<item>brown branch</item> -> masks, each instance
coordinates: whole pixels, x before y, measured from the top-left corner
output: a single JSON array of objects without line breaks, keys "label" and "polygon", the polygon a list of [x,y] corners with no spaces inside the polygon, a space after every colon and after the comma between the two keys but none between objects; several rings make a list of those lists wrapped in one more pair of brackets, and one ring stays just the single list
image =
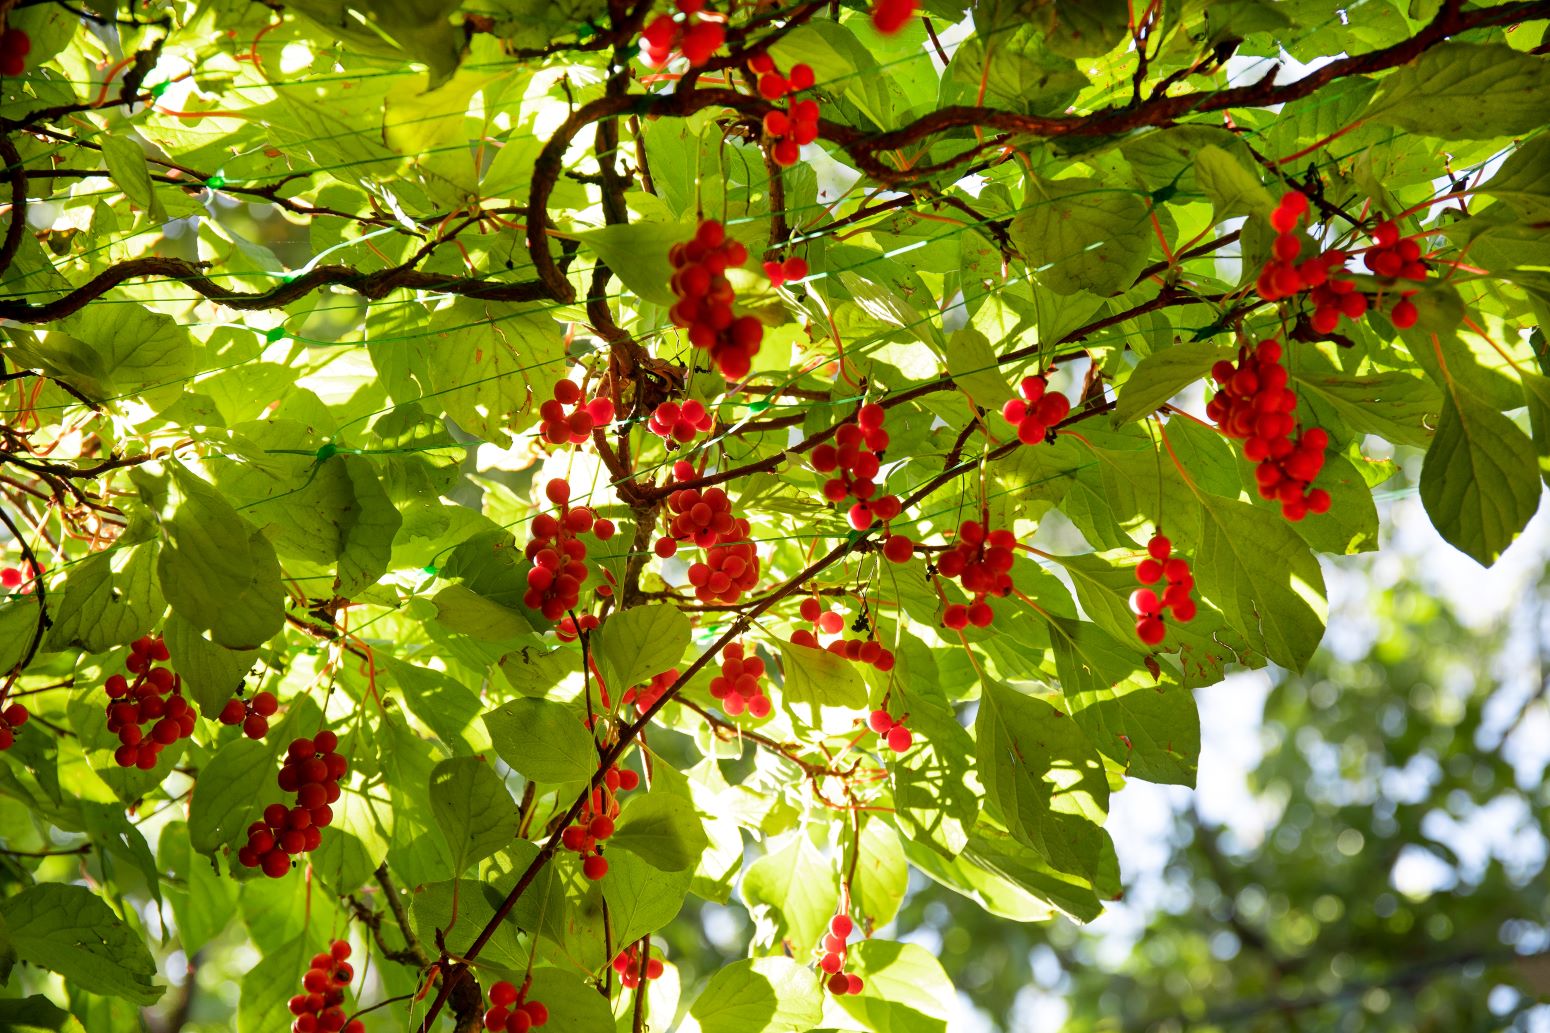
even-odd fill
[{"label": "brown branch", "polygon": [[26,222],[26,205],[28,185],[27,173],[22,159],[9,135],[0,135],[0,156],[6,163],[5,170],[11,193],[9,219],[4,239],[0,244],[0,275],[9,269],[20,246]]},{"label": "brown branch", "polygon": [[36,655],[42,643],[46,631],[51,623],[47,613],[45,580],[43,566],[38,561],[32,549],[8,513],[0,507],[0,519],[19,545],[25,561],[29,566],[39,609],[37,621],[29,646],[19,661],[8,673],[19,673],[29,665]]}]

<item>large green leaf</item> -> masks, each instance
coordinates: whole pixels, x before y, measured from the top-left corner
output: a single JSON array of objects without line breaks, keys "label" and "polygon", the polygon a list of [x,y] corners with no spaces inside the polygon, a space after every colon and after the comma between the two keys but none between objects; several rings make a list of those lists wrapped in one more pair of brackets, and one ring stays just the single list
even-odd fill
[{"label": "large green leaf", "polygon": [[816,978],[810,970],[787,958],[774,957],[739,961],[720,969],[690,1007],[689,1014],[698,1022],[701,1033],[788,1033],[793,1030],[809,1030],[819,1025],[822,1013],[822,999]]},{"label": "large green leaf", "polygon": [[689,798],[655,788],[649,792],[631,797],[621,810],[609,845],[631,851],[662,871],[677,871],[693,868],[710,842],[702,822]]},{"label": "large green leaf", "polygon": [[89,992],[120,997],[139,1005],[150,1005],[160,999],[166,988],[155,983],[156,965],[136,931],[125,925],[101,899],[83,886],[58,883],[45,883],[25,888],[0,901],[0,914],[12,948],[20,960],[57,973],[74,986]]},{"label": "large green leaf", "polygon": [[1137,194],[1095,178],[1069,178],[1056,181],[1030,180],[1027,208],[1011,222],[1011,237],[1042,284],[1059,294],[1073,294],[1084,289],[1106,294],[1127,288],[1146,263],[1151,232],[1146,204]]},{"label": "large green leaf", "polygon": [[655,676],[675,666],[689,645],[691,626],[686,616],[671,605],[653,604],[631,608],[615,614],[600,626],[592,640],[592,655],[612,695],[616,698],[632,686],[649,681]]},{"label": "large green leaf", "polygon": [[517,837],[519,817],[516,806],[501,781],[482,757],[455,757],[441,762],[432,770],[429,786],[429,799],[432,812],[448,843],[453,859],[454,876],[458,876],[471,864],[477,863]]},{"label": "large green leaf", "polygon": [[209,485],[175,464],[172,473],[184,499],[164,525],[167,541],[159,555],[158,570],[162,590],[175,613],[199,630],[209,630],[217,643],[232,649],[257,648],[284,625],[283,595],[278,562],[270,542]]},{"label": "large green leaf", "polygon": [[1550,107],[1550,65],[1504,43],[1485,44],[1449,42],[1422,52],[1418,58],[1387,76],[1364,118],[1413,132],[1449,140],[1471,140],[1524,134],[1543,125],[1543,112]]},{"label": "large green leaf", "polygon": [[589,779],[598,768],[598,754],[592,737],[587,731],[579,714],[565,705],[541,699],[517,699],[485,714],[484,721],[494,748],[504,761],[524,777],[537,782],[575,782]]}]

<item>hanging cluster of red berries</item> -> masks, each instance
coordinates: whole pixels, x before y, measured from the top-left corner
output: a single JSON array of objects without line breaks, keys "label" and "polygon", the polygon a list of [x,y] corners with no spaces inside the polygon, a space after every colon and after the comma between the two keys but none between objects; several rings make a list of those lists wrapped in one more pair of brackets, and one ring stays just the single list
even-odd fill
[{"label": "hanging cluster of red berries", "polygon": [[643,712],[651,708],[660,698],[679,678],[678,668],[672,668],[655,675],[647,686],[641,687],[632,687],[626,690],[622,701],[624,705],[634,704],[639,712]]},{"label": "hanging cluster of red berries", "polygon": [[[667,506],[670,514],[669,525],[671,539],[676,542],[688,542],[707,549],[723,541],[748,537],[749,525],[733,515],[730,499],[721,487],[713,486],[702,492],[694,488],[677,489],[668,495]],[[694,469],[687,463],[681,462],[675,465],[675,473],[689,475],[680,479],[685,482],[694,477]]]},{"label": "hanging cluster of red berries", "polygon": [[773,286],[778,287],[789,281],[803,280],[809,273],[808,263],[802,258],[797,256],[790,256],[781,261],[767,261],[762,264],[767,277]]},{"label": "hanging cluster of red berries", "polygon": [[32,46],[29,34],[20,29],[8,28],[0,36],[0,75],[11,77],[22,75],[26,67],[26,58]]},{"label": "hanging cluster of red berries", "polygon": [[980,521],[968,520],[961,524],[954,546],[939,557],[936,564],[937,572],[949,578],[959,580],[963,588],[972,598],[968,605],[955,603],[947,606],[942,616],[943,626],[952,630],[961,630],[969,625],[986,628],[992,621],[994,614],[987,600],[988,595],[1005,596],[1012,591],[1011,571],[1017,539],[1009,529],[988,530]]},{"label": "hanging cluster of red berries", "polygon": [[886,34],[892,34],[900,31],[913,15],[918,5],[917,0],[874,0],[871,16],[872,22],[877,31]]},{"label": "hanging cluster of red berries", "polygon": [[741,243],[728,237],[722,224],[716,220],[704,220],[692,240],[673,246],[668,255],[675,271],[670,285],[679,299],[668,314],[675,324],[687,330],[690,344],[708,352],[724,377],[735,380],[746,377],[762,342],[763,325],[753,316],[735,316],[732,309],[736,294],[724,273],[728,268],[740,266],[747,260],[747,250]]},{"label": "hanging cluster of red berries", "polygon": [[[785,111],[775,110],[768,113],[762,122],[769,141],[771,158],[778,166],[791,167],[800,160],[800,147],[812,142],[818,135],[819,104],[815,99],[805,98],[800,100],[789,99]],[[781,74],[768,54],[760,54],[748,60],[748,69],[756,78],[758,91],[766,100],[777,101],[813,87],[815,80],[814,72],[808,64],[797,64],[792,67],[789,76]]]},{"label": "hanging cluster of red berries", "polygon": [[562,834],[561,845],[581,856],[583,873],[588,880],[597,881],[603,878],[608,870],[608,861],[602,856],[600,845],[614,834],[615,824],[620,808],[617,798],[618,793],[634,790],[639,784],[639,776],[635,771],[615,765],[606,770],[602,784],[592,789],[575,824],[567,827]]},{"label": "hanging cluster of red berries", "polygon": [[[583,444],[590,440],[593,430],[598,427],[605,427],[614,420],[615,410],[612,401],[603,396],[584,401],[579,385],[565,378],[555,383],[552,397],[540,406],[540,433],[544,440],[554,444]],[[574,407],[568,414],[565,407]]]},{"label": "hanging cluster of red berries", "polygon": [[[862,639],[836,639],[823,647],[813,630],[799,629],[790,637],[793,644],[814,648],[823,648],[846,659],[867,664],[882,672],[893,670],[896,660],[894,654],[874,638]],[[826,634],[841,635],[845,626],[843,614],[833,609],[823,611],[817,598],[807,597],[800,604],[799,613],[803,619],[815,625],[818,630]]]},{"label": "hanging cluster of red berries", "polygon": [[578,604],[580,588],[589,573],[586,563],[587,547],[578,536],[591,530],[599,540],[608,540],[617,529],[611,520],[596,518],[592,510],[585,506],[569,507],[570,485],[564,479],[554,478],[546,484],[546,498],[560,508],[560,514],[540,513],[531,522],[532,538],[525,548],[525,555],[534,564],[527,574],[523,605],[540,612],[549,621],[557,621]]},{"label": "hanging cluster of red berries", "polygon": [[34,565],[23,559],[23,566],[0,568],[0,588],[15,590],[17,594],[24,595],[32,594],[35,589],[36,582],[43,572],[43,568]]},{"label": "hanging cluster of red berries", "polygon": [[885,709],[878,708],[870,713],[867,725],[876,733],[883,738],[890,750],[897,754],[901,754],[909,750],[913,742],[912,732],[905,725],[906,716],[896,719]]},{"label": "hanging cluster of red berries", "polygon": [[262,819],[248,826],[248,842],[238,850],[238,862],[249,868],[260,868],[271,878],[283,877],[292,867],[292,856],[313,851],[321,844],[321,830],[333,822],[332,805],[342,794],[338,783],[348,768],[346,757],[337,752],[338,738],[333,732],[324,729],[311,739],[299,738],[292,740],[277,780],[282,792],[295,794],[295,804],[290,807],[278,802],[266,806]]},{"label": "hanging cluster of red berries", "polygon": [[684,20],[678,21],[670,14],[662,13],[643,29],[641,54],[643,63],[652,68],[665,67],[676,53],[682,54],[693,68],[704,65],[725,41],[725,27],[722,22],[707,19],[703,15],[706,9],[705,0],[676,0],[676,7]]},{"label": "hanging cluster of red berries", "polygon": [[826,442],[814,448],[811,460],[814,469],[820,473],[837,473],[823,485],[824,498],[838,504],[850,497],[857,500],[848,510],[847,517],[854,530],[865,530],[875,521],[889,522],[900,514],[903,506],[894,494],[877,495],[876,478],[879,474],[882,456],[891,440],[884,426],[886,410],[873,402],[860,407],[854,419],[837,428],[833,445]]},{"label": "hanging cluster of red berries", "polygon": [[328,952],[315,954],[301,984],[305,992],[291,997],[288,1003],[290,1012],[295,1016],[291,1028],[293,1033],[364,1033],[364,1024],[358,1019],[347,1021],[342,1005],[346,988],[353,979],[354,971],[347,959],[351,956],[351,947],[345,940],[333,940]]},{"label": "hanging cluster of red berries", "polygon": [[756,655],[745,655],[745,646],[734,641],[723,648],[720,674],[712,678],[709,687],[710,695],[719,701],[727,715],[734,717],[746,712],[754,719],[762,720],[770,715],[772,708],[769,698],[765,695],[762,683],[766,670],[764,661]]},{"label": "hanging cluster of red berries", "polygon": [[1157,645],[1165,637],[1164,610],[1169,611],[1173,619],[1181,623],[1193,620],[1198,609],[1192,597],[1194,580],[1187,562],[1180,557],[1171,557],[1171,540],[1157,533],[1147,544],[1148,557],[1136,567],[1137,580],[1145,587],[1166,579],[1166,586],[1160,598],[1153,588],[1136,589],[1130,596],[1130,608],[1136,619],[1136,632],[1139,639],[1147,645]]},{"label": "hanging cluster of red berries", "polygon": [[[760,562],[754,542],[747,540],[720,543],[707,549],[704,560],[690,565],[687,575],[690,585],[694,587],[697,599],[703,602],[735,603],[757,584],[760,568]],[[737,536],[745,540],[751,531],[747,521],[739,518]]]},{"label": "hanging cluster of red berries", "polygon": [[649,431],[664,439],[669,445],[690,443],[699,433],[709,433],[713,424],[713,417],[704,404],[695,399],[688,399],[681,404],[671,401],[662,402],[652,413],[647,425]]},{"label": "hanging cluster of red berries", "polygon": [[484,1029],[493,1033],[525,1033],[532,1028],[545,1025],[549,1019],[549,1011],[541,1002],[526,1000],[531,982],[530,978],[519,988],[507,981],[498,981],[491,985],[489,992],[490,1007],[484,1015]]},{"label": "hanging cluster of red berries", "polygon": [[[620,976],[621,983],[625,989],[635,989],[640,984],[641,961],[638,944],[631,944],[627,949],[616,956],[612,962],[612,967]],[[645,963],[645,975],[647,980],[654,980],[660,978],[664,970],[664,962],[655,956],[647,956]]]},{"label": "hanging cluster of red berries", "polygon": [[278,699],[269,691],[260,691],[250,699],[233,698],[226,703],[219,714],[219,723],[230,726],[241,725],[245,735],[255,740],[264,738],[269,728],[268,718],[274,715],[278,708]]},{"label": "hanging cluster of red berries", "polygon": [[1310,486],[1324,465],[1329,436],[1320,427],[1309,428],[1294,438],[1297,397],[1287,386],[1289,374],[1281,364],[1282,346],[1276,341],[1263,341],[1251,350],[1246,344],[1240,348],[1237,364],[1222,360],[1213,365],[1212,376],[1221,387],[1206,406],[1207,414],[1227,436],[1243,440],[1244,457],[1258,464],[1256,478],[1261,497],[1281,502],[1283,517],[1298,522],[1309,513],[1326,513],[1332,500],[1326,490]]},{"label": "hanging cluster of red berries", "polygon": [[[1332,333],[1343,318],[1355,321],[1370,312],[1371,299],[1357,289],[1356,281],[1344,270],[1350,254],[1335,248],[1298,262],[1305,239],[1296,232],[1309,210],[1307,196],[1294,190],[1284,195],[1269,219],[1277,234],[1273,246],[1273,256],[1257,278],[1257,291],[1264,300],[1276,301],[1307,292],[1314,309],[1308,321],[1316,333]],[[1364,263],[1371,273],[1390,280],[1424,281],[1429,273],[1419,246],[1413,239],[1400,239],[1398,227],[1388,220],[1378,224],[1373,231],[1374,245],[1365,252]],[[1388,316],[1397,328],[1404,329],[1415,324],[1418,312],[1409,298],[1416,290],[1401,290]]]},{"label": "hanging cluster of red berries", "polygon": [[1070,414],[1070,401],[1060,392],[1047,393],[1048,381],[1045,375],[1023,377],[1017,388],[1022,397],[1008,400],[1002,408],[1002,417],[1016,427],[1019,441],[1026,445],[1035,445],[1046,441],[1049,430]]},{"label": "hanging cluster of red berries", "polygon": [[26,707],[20,703],[13,703],[0,710],[0,751],[7,750],[14,744],[15,734],[15,729],[26,723],[30,715]]},{"label": "hanging cluster of red berries", "polygon": [[819,963],[819,969],[828,976],[825,985],[831,993],[837,996],[860,993],[864,988],[864,982],[858,974],[843,972],[848,952],[847,940],[854,927],[852,920],[846,914],[837,914],[832,918],[823,940],[822,953]]},{"label": "hanging cluster of red berries", "polygon": [[[150,770],[155,768],[161,749],[193,734],[197,719],[194,707],[181,695],[181,678],[164,664],[170,656],[161,637],[143,636],[132,643],[124,666],[136,679],[131,683],[121,674],[110,675],[104,686],[109,699],[106,709],[108,731],[118,734],[121,745],[114,751],[115,762],[120,766]],[[142,726],[153,721],[148,732]]]}]

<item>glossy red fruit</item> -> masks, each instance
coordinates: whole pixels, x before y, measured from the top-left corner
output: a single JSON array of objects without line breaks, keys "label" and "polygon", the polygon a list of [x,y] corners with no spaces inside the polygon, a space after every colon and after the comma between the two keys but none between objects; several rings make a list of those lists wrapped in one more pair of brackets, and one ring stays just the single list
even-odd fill
[{"label": "glossy red fruit", "polygon": [[609,866],[607,860],[599,855],[590,855],[583,862],[583,874],[588,880],[595,881],[601,880],[606,875]]}]

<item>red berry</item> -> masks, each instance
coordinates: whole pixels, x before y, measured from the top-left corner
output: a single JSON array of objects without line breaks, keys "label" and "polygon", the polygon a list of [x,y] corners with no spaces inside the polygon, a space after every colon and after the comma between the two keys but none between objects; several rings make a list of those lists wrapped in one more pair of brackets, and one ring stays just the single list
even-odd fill
[{"label": "red berry", "polygon": [[597,881],[603,878],[608,870],[608,861],[600,855],[590,855],[583,862],[583,874],[588,880]]}]

